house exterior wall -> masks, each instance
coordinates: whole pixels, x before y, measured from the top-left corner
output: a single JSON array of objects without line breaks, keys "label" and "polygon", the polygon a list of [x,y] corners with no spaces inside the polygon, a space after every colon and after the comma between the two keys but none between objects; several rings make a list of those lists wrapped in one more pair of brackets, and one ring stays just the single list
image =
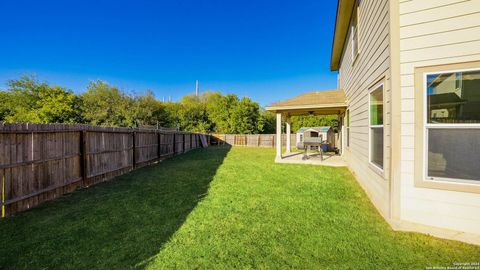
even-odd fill
[{"label": "house exterior wall", "polygon": [[[390,76],[389,1],[363,0],[359,2],[358,23],[358,33],[359,53],[356,59],[352,62],[352,45],[350,33],[347,37],[339,69],[339,88],[345,91],[350,114],[350,135],[349,146],[344,146],[344,157],[352,171],[381,214],[385,217],[389,217],[390,201],[389,197],[390,153],[390,98],[391,94],[390,87]],[[369,93],[372,87],[382,81],[384,85],[384,172],[377,171],[369,162]]]},{"label": "house exterior wall", "polygon": [[415,166],[419,166],[415,153],[416,140],[422,135],[415,131],[416,120],[415,114],[418,109],[415,105],[415,98],[417,91],[424,91],[421,87],[415,86],[416,71],[425,67],[440,65],[455,64],[473,61],[480,61],[480,0],[463,1],[459,0],[400,0],[399,6],[400,18],[400,62],[401,118],[400,219],[423,224],[476,234],[480,234],[480,193],[453,191],[444,189],[424,188],[415,185]]}]

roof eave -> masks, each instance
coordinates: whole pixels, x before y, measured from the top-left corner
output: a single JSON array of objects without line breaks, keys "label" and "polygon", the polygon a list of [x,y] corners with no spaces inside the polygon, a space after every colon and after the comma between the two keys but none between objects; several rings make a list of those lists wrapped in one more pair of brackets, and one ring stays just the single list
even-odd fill
[{"label": "roof eave", "polygon": [[337,11],[335,25],[334,36],[332,46],[330,69],[332,71],[338,71],[346,39],[348,33],[348,29],[355,1],[356,0],[338,0]]},{"label": "roof eave", "polygon": [[265,108],[268,111],[278,111],[299,110],[305,110],[312,109],[310,110],[326,109],[345,108],[347,107],[346,103],[331,103],[333,104],[324,105],[320,104],[318,105],[312,104],[314,105],[301,105],[281,106],[269,106]]},{"label": "roof eave", "polygon": [[312,105],[303,105],[281,106],[273,106],[265,107],[265,110],[276,113],[286,113],[298,111],[320,111],[324,110],[329,111],[336,111],[338,110],[343,111],[347,108],[347,104],[343,103],[335,103],[331,104],[327,104],[329,105],[324,104]]}]

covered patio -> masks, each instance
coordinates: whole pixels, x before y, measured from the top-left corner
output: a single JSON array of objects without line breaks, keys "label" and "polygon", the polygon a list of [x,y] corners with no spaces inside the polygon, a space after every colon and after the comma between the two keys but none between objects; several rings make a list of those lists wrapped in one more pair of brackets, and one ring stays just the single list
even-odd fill
[{"label": "covered patio", "polygon": [[[306,164],[332,166],[347,166],[342,157],[344,144],[343,132],[344,128],[343,121],[347,106],[345,95],[343,90],[326,90],[322,91],[308,92],[290,99],[274,103],[265,109],[276,114],[276,155],[275,162],[280,163]],[[301,152],[292,152],[291,145],[291,117],[301,115],[337,115],[338,119],[338,154],[329,154],[325,153],[322,155],[317,152],[311,152],[306,156]],[[282,145],[282,122],[285,121],[285,128],[286,140],[285,145]],[[285,148],[285,152],[281,151]]]}]

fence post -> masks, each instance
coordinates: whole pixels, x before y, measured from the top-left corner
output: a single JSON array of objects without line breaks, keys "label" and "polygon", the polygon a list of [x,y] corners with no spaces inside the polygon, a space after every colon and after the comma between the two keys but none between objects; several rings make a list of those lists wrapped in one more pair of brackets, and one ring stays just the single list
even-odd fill
[{"label": "fence post", "polygon": [[5,218],[6,214],[5,209],[5,175],[2,175],[1,189],[1,217],[4,218]]},{"label": "fence post", "polygon": [[82,183],[83,187],[87,187],[88,185],[88,168],[87,163],[88,159],[87,146],[87,132],[86,130],[82,130],[81,132],[80,130],[80,139],[81,149],[80,147],[81,155],[81,165]]},{"label": "fence post", "polygon": [[176,153],[176,133],[173,133],[173,155],[177,154]]},{"label": "fence post", "polygon": [[183,133],[183,150],[182,148],[183,152],[181,153],[185,153],[186,152],[185,147],[185,133]]},{"label": "fence post", "polygon": [[192,150],[193,146],[193,136],[191,135],[193,135],[191,132],[190,137],[190,150]]},{"label": "fence post", "polygon": [[157,151],[158,159],[160,159],[161,155],[161,133],[159,132],[157,132],[158,136],[158,142]]},{"label": "fence post", "polygon": [[136,140],[135,142],[136,137],[136,133],[134,130],[132,133],[133,142],[132,157],[132,169],[135,169],[136,163],[136,159],[135,155],[136,149]]}]

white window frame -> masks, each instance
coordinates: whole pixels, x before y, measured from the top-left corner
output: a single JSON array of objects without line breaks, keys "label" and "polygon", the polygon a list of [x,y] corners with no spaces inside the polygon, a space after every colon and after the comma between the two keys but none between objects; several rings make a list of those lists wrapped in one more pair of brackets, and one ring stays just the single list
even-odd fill
[{"label": "white window frame", "polygon": [[467,184],[480,185],[480,181],[472,180],[468,179],[454,178],[449,178],[428,176],[428,129],[480,129],[480,123],[454,124],[438,124],[428,123],[428,106],[427,83],[427,75],[440,74],[453,73],[475,71],[480,71],[480,68],[469,68],[467,69],[457,69],[434,72],[427,72],[423,73],[422,83],[423,85],[423,103],[424,110],[423,112],[424,116],[423,125],[423,147],[424,145],[423,154],[423,177],[424,181],[437,182],[447,182],[454,183]]},{"label": "white window frame", "polygon": [[[385,122],[381,125],[371,125],[371,94],[375,91],[381,87],[382,91],[382,97],[383,107],[382,114],[383,114],[382,118],[384,122],[385,120],[385,86],[383,81],[381,82],[376,84],[371,88],[370,88],[368,96],[368,160],[369,164],[375,168],[377,170],[382,173],[384,172],[384,168],[380,167],[376,164],[372,162],[372,131],[371,133],[372,128],[382,128],[384,132],[385,132]],[[382,149],[383,155],[383,167],[385,167],[385,133],[383,139],[384,149]]]}]

